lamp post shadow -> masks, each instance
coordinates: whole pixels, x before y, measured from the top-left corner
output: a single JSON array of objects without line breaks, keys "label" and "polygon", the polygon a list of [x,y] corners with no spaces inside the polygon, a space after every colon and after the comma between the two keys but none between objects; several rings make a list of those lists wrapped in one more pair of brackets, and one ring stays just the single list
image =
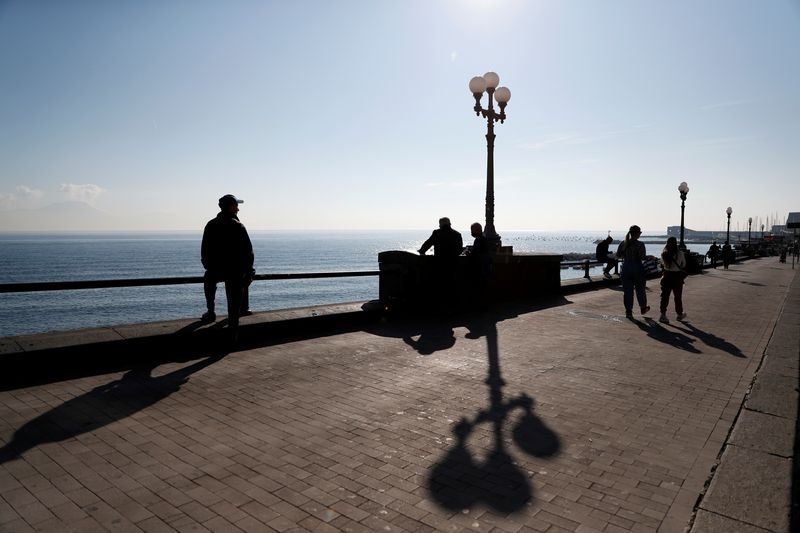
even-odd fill
[{"label": "lamp post shadow", "polygon": [[[507,514],[517,511],[529,503],[533,497],[533,489],[527,476],[515,462],[503,438],[504,426],[514,411],[520,408],[523,412],[512,432],[514,443],[526,453],[538,457],[548,457],[556,455],[561,447],[559,438],[544,422],[533,413],[533,399],[524,393],[507,401],[503,397],[504,382],[501,373],[496,320],[473,323],[468,338],[486,337],[489,368],[486,383],[489,389],[489,408],[480,410],[471,420],[464,417],[452,428],[456,441],[452,448],[431,469],[428,480],[428,491],[438,504],[449,510],[464,510],[483,503],[494,510]],[[468,438],[480,424],[489,424],[492,429],[492,449],[482,463],[474,458],[467,445]]]}]

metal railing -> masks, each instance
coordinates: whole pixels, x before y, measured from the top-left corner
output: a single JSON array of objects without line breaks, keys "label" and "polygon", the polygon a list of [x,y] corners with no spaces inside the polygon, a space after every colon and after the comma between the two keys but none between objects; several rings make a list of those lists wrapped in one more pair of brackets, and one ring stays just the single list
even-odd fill
[{"label": "metal railing", "polygon": [[[0,284],[0,293],[54,291],[128,287],[191,284],[200,284],[205,281],[201,275],[191,277],[145,278],[121,279],[38,282],[8,283]],[[294,273],[258,274],[253,277],[252,281],[332,278],[378,276],[379,270],[367,271],[328,272]]]},{"label": "metal railing", "polygon": [[[205,279],[201,276],[194,276],[190,277],[144,278],[95,280],[60,281],[52,282],[28,282],[0,284],[0,293],[31,292],[75,290],[106,288],[133,287],[190,284],[201,284]],[[364,271],[293,273],[259,274],[254,276],[253,281],[276,280],[309,279],[379,276],[380,271],[376,270]],[[566,268],[581,267],[584,271],[584,278],[590,278],[590,268],[603,265],[606,263],[595,260],[586,259],[574,261],[562,261],[561,266]],[[744,258],[746,254],[736,251],[736,260]]]}]

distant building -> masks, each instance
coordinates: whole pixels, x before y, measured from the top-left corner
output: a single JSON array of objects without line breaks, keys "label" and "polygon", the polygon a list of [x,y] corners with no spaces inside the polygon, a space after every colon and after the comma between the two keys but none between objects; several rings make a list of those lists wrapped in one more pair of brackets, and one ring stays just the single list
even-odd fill
[{"label": "distant building", "polygon": [[[684,240],[689,241],[709,242],[716,239],[720,239],[724,241],[727,232],[711,231],[699,231],[690,229],[684,227]],[[673,236],[680,239],[680,226],[667,226],[667,236]],[[736,232],[731,232],[732,237]],[[746,238],[746,232],[744,232]]]},{"label": "distant building", "polygon": [[800,229],[800,212],[792,212],[788,214],[786,224],[786,228],[793,231]]}]

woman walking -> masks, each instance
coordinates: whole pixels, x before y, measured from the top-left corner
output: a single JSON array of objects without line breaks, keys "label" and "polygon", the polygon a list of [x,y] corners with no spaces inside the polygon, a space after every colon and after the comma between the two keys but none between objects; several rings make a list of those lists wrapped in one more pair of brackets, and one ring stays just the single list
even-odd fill
[{"label": "woman walking", "polygon": [[670,297],[670,293],[674,293],[675,308],[677,315],[677,319],[680,321],[686,318],[683,308],[682,297],[682,290],[684,282],[686,263],[684,253],[678,248],[677,239],[674,237],[669,237],[665,247],[662,252],[663,272],[660,284],[661,285],[660,316],[659,321],[663,323],[669,323],[666,313]]},{"label": "woman walking", "polygon": [[632,319],[633,299],[634,291],[642,314],[646,314],[650,309],[647,303],[645,288],[645,271],[643,263],[646,257],[645,245],[639,241],[641,230],[639,226],[632,225],[624,240],[620,245],[617,251],[617,256],[623,260],[621,278],[623,287],[624,303],[627,318]]}]

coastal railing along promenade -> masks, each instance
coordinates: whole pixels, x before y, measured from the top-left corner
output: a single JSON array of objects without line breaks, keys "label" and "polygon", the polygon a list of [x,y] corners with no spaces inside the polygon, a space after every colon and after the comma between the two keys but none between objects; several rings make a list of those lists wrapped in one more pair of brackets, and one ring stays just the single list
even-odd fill
[{"label": "coastal railing along promenade", "polygon": [[[204,282],[204,278],[200,276],[187,277],[140,278],[46,282],[8,283],[0,284],[0,293],[71,290],[125,287],[155,286],[189,284],[200,284]],[[258,274],[253,277],[253,281],[276,280],[333,278],[350,277],[375,276],[379,275],[379,271],[345,271],[341,272],[291,273],[265,274]]]}]

